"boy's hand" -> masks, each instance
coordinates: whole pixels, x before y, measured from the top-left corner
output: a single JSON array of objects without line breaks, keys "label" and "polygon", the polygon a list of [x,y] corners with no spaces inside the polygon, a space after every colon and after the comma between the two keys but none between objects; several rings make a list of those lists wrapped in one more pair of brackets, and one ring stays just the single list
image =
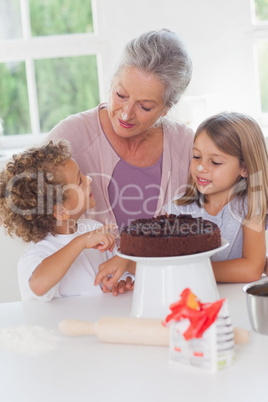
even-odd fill
[{"label": "boy's hand", "polygon": [[93,248],[97,249],[101,252],[103,252],[108,251],[106,250],[112,251],[115,245],[115,236],[112,232],[112,230],[117,227],[114,225],[105,225],[82,236],[85,236],[85,248]]}]

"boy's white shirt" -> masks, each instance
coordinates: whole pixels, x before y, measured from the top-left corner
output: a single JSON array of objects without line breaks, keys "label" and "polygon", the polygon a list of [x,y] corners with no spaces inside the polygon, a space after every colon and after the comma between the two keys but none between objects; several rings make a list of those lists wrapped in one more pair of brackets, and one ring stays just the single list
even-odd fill
[{"label": "boy's white shirt", "polygon": [[[113,257],[116,252],[116,248],[111,252],[107,251],[103,253],[95,249],[84,249],[76,259],[62,279],[43,296],[38,296],[30,289],[29,281],[33,272],[36,268],[43,260],[56,252],[66,245],[74,238],[82,234],[97,229],[103,225],[95,220],[87,219],[82,219],[78,221],[78,229],[76,233],[64,235],[56,235],[48,234],[44,239],[37,243],[31,245],[21,257],[18,263],[18,278],[22,301],[35,298],[41,300],[48,301],[54,298],[102,293],[101,286],[94,286],[94,280],[97,273],[99,265]],[[120,280],[132,275],[126,272]]]}]

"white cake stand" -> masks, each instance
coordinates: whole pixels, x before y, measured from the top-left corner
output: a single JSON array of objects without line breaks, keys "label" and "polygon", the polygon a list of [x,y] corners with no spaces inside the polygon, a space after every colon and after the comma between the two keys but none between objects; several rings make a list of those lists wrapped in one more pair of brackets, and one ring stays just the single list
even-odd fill
[{"label": "white cake stand", "polygon": [[164,319],[170,312],[169,305],[178,300],[182,291],[186,288],[190,288],[202,303],[215,301],[219,299],[218,291],[210,259],[212,255],[226,248],[229,244],[227,240],[223,239],[221,247],[202,253],[173,257],[143,257],[129,256],[117,251],[118,256],[135,261],[137,263],[136,267],[135,284],[132,305],[131,316],[137,317],[156,318]]}]

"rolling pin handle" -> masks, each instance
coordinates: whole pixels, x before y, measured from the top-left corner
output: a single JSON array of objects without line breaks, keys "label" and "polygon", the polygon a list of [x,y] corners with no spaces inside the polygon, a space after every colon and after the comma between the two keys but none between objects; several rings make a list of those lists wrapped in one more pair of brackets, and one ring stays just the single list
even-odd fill
[{"label": "rolling pin handle", "polygon": [[79,320],[71,319],[64,319],[66,320],[62,320],[59,324],[59,331],[65,335],[72,336],[95,335],[96,335],[96,323],[94,322],[87,322]]}]

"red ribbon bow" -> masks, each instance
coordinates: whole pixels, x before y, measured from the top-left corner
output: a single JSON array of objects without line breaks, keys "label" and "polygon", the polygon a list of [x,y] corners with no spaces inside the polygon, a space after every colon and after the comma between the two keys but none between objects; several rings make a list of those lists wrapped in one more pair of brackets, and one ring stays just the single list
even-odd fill
[{"label": "red ribbon bow", "polygon": [[197,298],[195,294],[188,288],[185,288],[181,294],[179,301],[170,305],[171,312],[166,318],[163,324],[165,326],[169,323],[175,321],[182,321],[183,319],[187,319],[191,322],[189,326],[183,335],[185,340],[189,340],[193,338],[201,338],[206,329],[210,327],[215,321],[225,299],[222,299],[212,303],[201,303]]}]

